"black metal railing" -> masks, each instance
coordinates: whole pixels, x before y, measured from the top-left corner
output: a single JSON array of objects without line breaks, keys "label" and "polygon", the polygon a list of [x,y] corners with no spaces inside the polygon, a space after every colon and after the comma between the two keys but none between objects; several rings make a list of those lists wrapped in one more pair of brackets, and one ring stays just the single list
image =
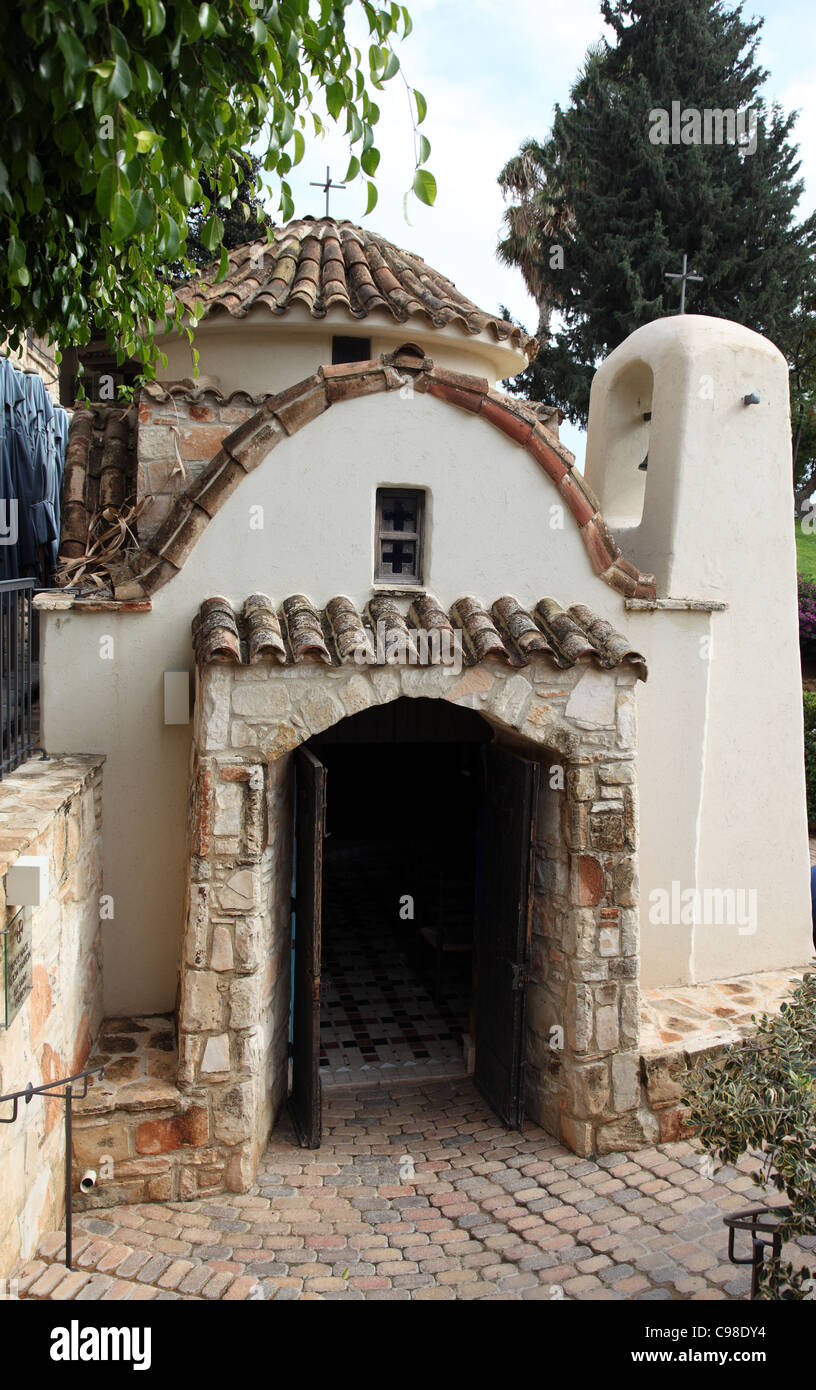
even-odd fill
[{"label": "black metal railing", "polygon": [[0,779],[12,771],[35,751],[38,737],[39,689],[38,633],[38,614],[31,603],[38,584],[33,578],[0,581]]}]

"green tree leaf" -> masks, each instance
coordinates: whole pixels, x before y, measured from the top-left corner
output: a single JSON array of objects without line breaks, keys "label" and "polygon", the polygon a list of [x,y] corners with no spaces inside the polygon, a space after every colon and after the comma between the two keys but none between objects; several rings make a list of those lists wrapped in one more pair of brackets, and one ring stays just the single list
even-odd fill
[{"label": "green tree leaf", "polygon": [[117,192],[113,195],[111,214],[111,231],[115,242],[121,242],[127,239],[134,230],[136,222],[136,214],[130,198],[124,192]]},{"label": "green tree leaf", "polygon": [[89,59],[85,48],[75,33],[70,29],[62,29],[57,36],[57,44],[63,56],[68,74],[74,79],[84,73],[89,65]]},{"label": "green tree leaf", "polygon": [[113,68],[107,84],[107,93],[109,98],[114,101],[121,101],[127,98],[132,88],[132,80],[128,65],[118,54],[114,61]]},{"label": "green tree leaf", "polygon": [[326,90],[326,98],[327,108],[332,118],[336,120],[339,116],[343,108],[345,101],[345,94],[344,89],[341,83],[336,82],[329,85]]},{"label": "green tree leaf", "polygon": [[437,190],[436,179],[427,169],[417,169],[414,176],[413,189],[415,196],[424,204],[432,206],[436,198]]}]

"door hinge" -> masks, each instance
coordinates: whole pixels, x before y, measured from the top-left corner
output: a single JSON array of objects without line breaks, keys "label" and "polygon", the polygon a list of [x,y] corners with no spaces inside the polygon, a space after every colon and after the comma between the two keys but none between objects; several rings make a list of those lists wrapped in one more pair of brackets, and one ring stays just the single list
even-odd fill
[{"label": "door hinge", "polygon": [[516,990],[523,989],[529,982],[529,971],[526,965],[515,963],[511,963],[511,967],[513,974],[511,989]]}]

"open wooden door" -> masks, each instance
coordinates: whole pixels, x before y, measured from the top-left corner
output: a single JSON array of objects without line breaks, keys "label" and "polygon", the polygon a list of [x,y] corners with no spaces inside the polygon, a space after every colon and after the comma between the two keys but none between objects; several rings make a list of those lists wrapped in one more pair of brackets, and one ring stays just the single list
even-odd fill
[{"label": "open wooden door", "polygon": [[327,769],[308,749],[302,748],[296,752],[296,810],[295,817],[296,859],[293,1005],[293,1079],[290,1108],[300,1144],[314,1149],[320,1146],[322,1134],[322,1114],[320,1070],[320,990],[322,939],[321,927],[323,847]]},{"label": "open wooden door", "polygon": [[522,1128],[524,1103],[523,1071],[525,991],[532,914],[533,832],[539,765],[491,744],[485,749],[486,776],[482,834],[482,877],[477,932],[476,1054],[474,1080],[480,1092],[509,1129]]}]

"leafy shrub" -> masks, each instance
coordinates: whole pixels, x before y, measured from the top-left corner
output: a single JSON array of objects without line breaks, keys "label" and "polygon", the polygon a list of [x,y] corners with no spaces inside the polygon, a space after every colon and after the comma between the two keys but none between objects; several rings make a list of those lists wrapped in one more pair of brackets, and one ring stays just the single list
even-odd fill
[{"label": "leafy shrub", "polygon": [[[683,1101],[689,1108],[688,1121],[695,1126],[704,1149],[729,1165],[747,1153],[762,1160],[762,1169],[752,1177],[758,1187],[770,1186],[785,1193],[790,1210],[778,1227],[783,1242],[802,1236],[816,1236],[816,974],[807,974],[777,1016],[763,1015],[757,1022],[757,1036],[746,1046],[728,1048],[724,1057],[701,1059],[688,1075]],[[795,1269],[791,1263],[766,1259],[759,1285],[760,1297],[786,1300],[813,1299],[815,1269]]]}]

